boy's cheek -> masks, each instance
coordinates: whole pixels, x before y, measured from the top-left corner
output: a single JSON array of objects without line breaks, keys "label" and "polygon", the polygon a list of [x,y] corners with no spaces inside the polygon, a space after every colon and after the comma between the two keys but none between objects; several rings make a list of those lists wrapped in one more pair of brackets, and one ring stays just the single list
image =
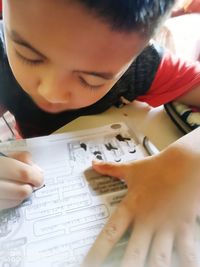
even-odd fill
[{"label": "boy's cheek", "polygon": [[34,88],[35,88],[37,84],[37,80],[39,80],[40,79],[36,77],[34,72],[24,64],[21,62],[19,60],[15,54],[14,50],[7,46],[7,53],[10,67],[15,78],[23,90],[30,94],[34,93]]}]

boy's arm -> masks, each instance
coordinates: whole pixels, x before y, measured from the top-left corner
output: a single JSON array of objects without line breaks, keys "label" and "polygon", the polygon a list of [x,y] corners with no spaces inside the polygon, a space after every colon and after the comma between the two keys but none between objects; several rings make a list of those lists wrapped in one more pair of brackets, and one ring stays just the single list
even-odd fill
[{"label": "boy's arm", "polygon": [[198,107],[200,107],[200,85],[197,86],[190,91],[181,96],[176,99],[178,101],[184,104],[188,105],[192,105]]}]

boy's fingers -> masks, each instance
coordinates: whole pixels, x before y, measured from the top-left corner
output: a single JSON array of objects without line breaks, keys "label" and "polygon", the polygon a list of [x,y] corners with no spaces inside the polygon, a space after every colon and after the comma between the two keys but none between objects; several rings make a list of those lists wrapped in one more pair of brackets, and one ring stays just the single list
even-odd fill
[{"label": "boy's fingers", "polygon": [[12,181],[16,181],[21,183],[30,184],[35,187],[40,187],[43,183],[43,175],[41,171],[37,168],[24,163],[14,159],[6,157],[0,157],[0,166],[1,164],[0,173],[0,179],[6,180],[8,179]]},{"label": "boy's fingers", "polygon": [[97,172],[101,174],[124,179],[126,175],[126,164],[114,163],[108,163],[100,161],[93,160],[95,161],[91,162],[93,163],[93,167]]},{"label": "boy's fingers", "polygon": [[38,169],[38,170],[42,172],[42,169],[37,165],[33,162],[31,153],[27,151],[21,151],[23,152],[16,151],[18,152],[11,152],[7,154],[8,157],[14,159],[15,159],[22,162],[34,167]]},{"label": "boy's fingers", "polygon": [[5,180],[1,180],[0,183],[0,198],[6,200],[17,200],[21,201],[27,198],[31,195],[33,191],[33,187],[29,184],[23,184],[15,182],[13,182]]},{"label": "boy's fingers", "polygon": [[8,156],[9,157],[25,163],[31,165],[33,164],[32,155],[27,151],[18,152],[20,151],[16,152],[12,152],[8,153],[7,157]]},{"label": "boy's fingers", "polygon": [[0,199],[0,213],[1,215],[1,210],[2,210],[15,207],[18,205],[20,205],[22,201],[20,200],[4,200]]},{"label": "boy's fingers", "polygon": [[85,259],[82,265],[82,267],[94,267],[101,266],[101,265],[114,246],[116,244],[123,234],[127,229],[131,222],[133,216],[127,208],[126,204],[123,200],[115,212],[105,226],[98,237],[97,238],[94,244]]}]

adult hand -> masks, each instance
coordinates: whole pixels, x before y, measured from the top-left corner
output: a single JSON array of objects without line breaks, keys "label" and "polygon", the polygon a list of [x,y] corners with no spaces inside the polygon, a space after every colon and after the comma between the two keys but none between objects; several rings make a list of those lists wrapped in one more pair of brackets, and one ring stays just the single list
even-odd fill
[{"label": "adult hand", "polygon": [[33,191],[33,187],[40,187],[43,183],[43,177],[42,172],[39,167],[38,167],[32,163],[31,156],[28,152],[17,152],[13,153],[9,153],[8,157],[0,156],[0,210],[13,207],[19,205],[22,201],[30,196]]},{"label": "adult hand", "polygon": [[171,262],[172,249],[175,244],[182,267],[199,267],[194,237],[194,228],[198,207],[200,195],[200,159],[198,155],[184,149],[181,143],[179,143],[154,156],[133,162],[124,164],[118,164],[99,162],[94,162],[93,167],[99,173],[124,179],[128,187],[128,193],[122,201],[101,232],[84,261],[83,266],[92,267],[100,266],[116,243],[127,229],[132,224],[133,230],[128,243],[124,257],[122,261],[122,266],[127,267],[143,267],[147,258],[148,252],[150,254],[148,267],[169,267]]}]

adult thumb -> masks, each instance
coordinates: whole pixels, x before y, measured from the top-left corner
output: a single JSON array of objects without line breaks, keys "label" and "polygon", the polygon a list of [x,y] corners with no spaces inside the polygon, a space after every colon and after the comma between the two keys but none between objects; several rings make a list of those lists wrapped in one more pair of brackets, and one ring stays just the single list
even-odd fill
[{"label": "adult thumb", "polygon": [[93,160],[92,165],[93,169],[96,171],[101,174],[110,176],[115,177],[121,179],[125,179],[126,173],[126,167],[127,167],[125,163],[117,163],[105,162],[101,161]]}]

